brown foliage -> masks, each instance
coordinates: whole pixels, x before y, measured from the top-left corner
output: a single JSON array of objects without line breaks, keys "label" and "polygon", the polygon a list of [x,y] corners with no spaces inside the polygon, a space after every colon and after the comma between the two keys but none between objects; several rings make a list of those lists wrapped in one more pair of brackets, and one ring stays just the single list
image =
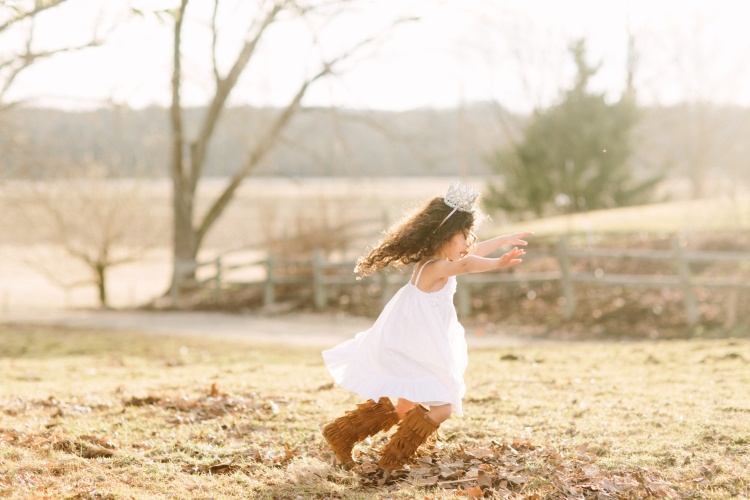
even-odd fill
[{"label": "brown foliage", "polygon": [[652,471],[629,472],[623,471],[605,471],[596,465],[596,456],[587,444],[567,449],[535,444],[527,440],[517,439],[511,442],[494,440],[486,446],[466,449],[459,445],[447,445],[435,440],[409,468],[388,474],[374,465],[378,456],[368,449],[358,470],[363,486],[396,491],[404,482],[433,488],[471,498],[624,498],[676,498],[679,494]]}]

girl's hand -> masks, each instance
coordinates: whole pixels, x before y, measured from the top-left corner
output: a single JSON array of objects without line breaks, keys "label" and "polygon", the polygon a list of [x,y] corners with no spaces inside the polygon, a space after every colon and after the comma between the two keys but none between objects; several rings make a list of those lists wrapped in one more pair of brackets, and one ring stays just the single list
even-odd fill
[{"label": "girl's hand", "polygon": [[501,236],[500,236],[478,243],[474,249],[473,253],[481,258],[491,254],[496,250],[506,245],[519,246],[526,246],[527,242],[523,239],[534,234],[531,232],[520,232]]},{"label": "girl's hand", "polygon": [[504,239],[505,239],[504,243],[515,246],[525,246],[529,243],[523,239],[528,237],[533,236],[534,232],[521,232],[517,233],[505,235]]},{"label": "girl's hand", "polygon": [[525,250],[513,247],[510,251],[498,258],[498,268],[506,268],[514,266],[522,263],[522,258],[525,254]]}]

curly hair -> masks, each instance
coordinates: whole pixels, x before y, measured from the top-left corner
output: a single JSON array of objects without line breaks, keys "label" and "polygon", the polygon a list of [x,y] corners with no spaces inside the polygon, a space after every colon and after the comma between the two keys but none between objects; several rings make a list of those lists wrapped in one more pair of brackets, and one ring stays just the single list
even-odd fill
[{"label": "curly hair", "polygon": [[359,274],[359,278],[371,275],[377,271],[390,265],[396,268],[421,261],[423,258],[435,255],[441,247],[458,233],[462,232],[468,236],[477,221],[478,212],[471,212],[455,211],[441,226],[440,224],[453,209],[444,202],[442,197],[435,197],[415,213],[388,230],[382,240],[366,255],[359,258],[354,270]]}]

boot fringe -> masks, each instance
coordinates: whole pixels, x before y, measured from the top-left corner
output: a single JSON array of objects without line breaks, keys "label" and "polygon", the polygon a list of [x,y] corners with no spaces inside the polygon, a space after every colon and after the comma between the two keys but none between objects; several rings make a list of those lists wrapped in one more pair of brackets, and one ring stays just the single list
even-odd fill
[{"label": "boot fringe", "polygon": [[417,405],[406,414],[389,442],[384,449],[383,454],[377,465],[384,469],[396,469],[402,467],[412,456],[423,443],[438,429],[439,425],[427,415],[427,409],[421,405]]},{"label": "boot fringe", "polygon": [[338,418],[324,427],[323,435],[338,459],[343,465],[348,466],[354,463],[351,453],[355,443],[375,434],[381,431],[387,431],[399,421],[393,405],[389,399],[384,397],[377,402],[370,400],[357,405],[355,410],[346,412],[344,416]]}]

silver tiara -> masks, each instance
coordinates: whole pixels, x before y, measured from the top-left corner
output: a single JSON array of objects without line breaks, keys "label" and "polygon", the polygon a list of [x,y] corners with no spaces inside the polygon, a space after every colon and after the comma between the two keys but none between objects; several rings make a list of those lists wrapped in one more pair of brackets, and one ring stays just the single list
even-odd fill
[{"label": "silver tiara", "polygon": [[455,181],[450,184],[450,185],[444,199],[445,204],[457,210],[465,212],[472,212],[476,210],[475,204],[480,195],[478,191],[471,186],[463,185]]},{"label": "silver tiara", "polygon": [[472,187],[454,181],[450,184],[447,192],[443,199],[444,203],[453,209],[441,222],[435,230],[436,232],[456,211],[469,212],[474,212],[476,209],[476,201],[478,200],[480,193]]}]

